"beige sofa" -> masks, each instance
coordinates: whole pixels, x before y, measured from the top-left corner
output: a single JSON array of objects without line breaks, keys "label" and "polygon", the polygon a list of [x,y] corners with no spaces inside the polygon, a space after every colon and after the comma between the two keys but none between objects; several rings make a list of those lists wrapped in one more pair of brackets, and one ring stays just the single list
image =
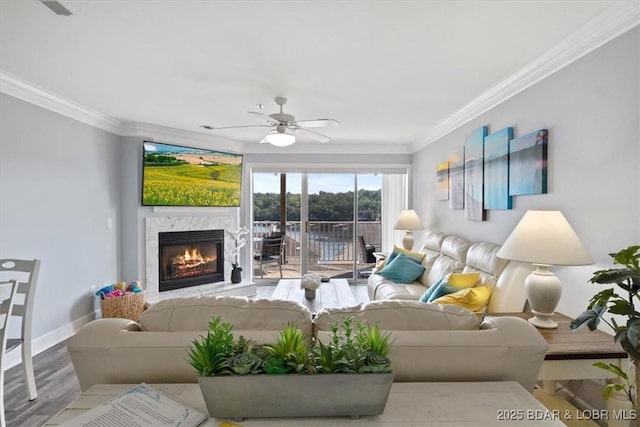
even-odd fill
[{"label": "beige sofa", "polygon": [[391,332],[394,340],[390,357],[396,381],[468,381],[515,380],[531,391],[546,351],[546,343],[532,325],[520,318],[504,317],[482,321],[473,313],[461,307],[420,303],[416,301],[376,301],[354,307],[320,312],[314,320],[305,307],[295,302],[263,299],[250,300],[243,297],[197,297],[164,300],[147,309],[138,323],[124,319],[98,319],[82,327],[67,345],[82,390],[99,383],[150,383],[197,382],[197,377],[187,360],[187,351],[193,339],[205,334],[212,315],[220,315],[222,320],[233,324],[235,333],[262,343],[273,340],[278,330],[290,323],[297,324],[310,338],[327,339],[330,324],[337,322],[344,316],[354,316]]},{"label": "beige sofa", "polygon": [[418,300],[427,289],[448,273],[455,272],[480,272],[480,280],[478,285],[491,285],[493,289],[490,300],[486,309],[486,313],[511,312],[520,312],[525,309],[526,299],[524,288],[524,279],[533,270],[530,264],[504,260],[495,256],[501,246],[492,243],[484,242],[469,242],[460,237],[437,232],[428,232],[424,239],[424,243],[419,252],[425,254],[422,265],[426,269],[420,278],[410,284],[399,284],[385,278],[375,271],[368,279],[368,292],[371,300],[399,299],[404,300]]}]

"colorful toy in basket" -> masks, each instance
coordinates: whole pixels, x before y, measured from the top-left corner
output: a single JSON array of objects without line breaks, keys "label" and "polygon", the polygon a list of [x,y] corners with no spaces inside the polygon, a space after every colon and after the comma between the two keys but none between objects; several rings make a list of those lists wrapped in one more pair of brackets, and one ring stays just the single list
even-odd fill
[{"label": "colorful toy in basket", "polygon": [[102,299],[118,297],[123,296],[128,293],[139,293],[144,291],[141,287],[140,282],[136,281],[128,282],[118,282],[114,284],[105,286],[94,293]]},{"label": "colorful toy in basket", "polygon": [[135,281],[133,282],[118,282],[114,284],[106,286],[97,291],[95,295],[100,297],[100,306],[103,318],[126,318],[132,320],[137,321],[145,308],[145,293],[140,282]]}]

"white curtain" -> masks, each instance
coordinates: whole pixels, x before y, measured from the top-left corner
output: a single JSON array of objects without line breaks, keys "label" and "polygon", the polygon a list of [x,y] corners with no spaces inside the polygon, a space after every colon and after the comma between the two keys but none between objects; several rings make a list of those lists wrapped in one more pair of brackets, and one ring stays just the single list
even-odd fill
[{"label": "white curtain", "polygon": [[382,193],[382,251],[389,252],[393,249],[393,244],[401,245],[403,231],[394,231],[393,227],[398,217],[403,210],[407,209],[408,201],[408,197],[407,174],[387,174],[383,174]]}]

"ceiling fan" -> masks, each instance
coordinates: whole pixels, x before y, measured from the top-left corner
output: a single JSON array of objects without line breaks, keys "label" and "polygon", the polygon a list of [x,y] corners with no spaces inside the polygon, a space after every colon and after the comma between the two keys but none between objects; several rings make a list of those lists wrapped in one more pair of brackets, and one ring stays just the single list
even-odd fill
[{"label": "ceiling fan", "polygon": [[201,125],[200,128],[208,130],[215,130],[239,128],[260,127],[264,127],[273,128],[262,139],[259,143],[269,143],[273,145],[282,147],[294,144],[296,133],[300,132],[307,135],[318,142],[325,143],[330,141],[330,137],[308,129],[306,128],[329,127],[335,127],[341,125],[338,121],[334,119],[296,120],[294,116],[290,114],[284,113],[283,108],[287,101],[287,98],[277,96],[274,100],[280,108],[279,112],[268,115],[258,112],[249,111],[249,113],[266,120],[266,124],[217,127],[209,125]]}]

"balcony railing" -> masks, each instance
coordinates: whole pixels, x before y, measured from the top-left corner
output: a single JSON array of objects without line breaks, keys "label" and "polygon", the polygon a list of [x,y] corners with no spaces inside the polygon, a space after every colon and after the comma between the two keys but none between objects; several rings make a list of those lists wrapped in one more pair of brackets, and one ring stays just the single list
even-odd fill
[{"label": "balcony railing", "polygon": [[[309,221],[309,269],[313,271],[326,270],[333,272],[338,269],[344,274],[353,271],[354,253],[359,263],[366,257],[358,241],[358,236],[362,235],[366,243],[374,245],[379,249],[381,240],[381,221],[357,221],[357,233],[354,234],[355,222],[343,221]],[[297,269],[299,278],[299,268],[301,253],[301,235],[300,231],[301,223],[297,221],[291,221],[286,223],[285,238],[285,256],[289,269],[293,271]],[[256,221],[253,225],[253,231],[254,237],[261,237],[280,230],[280,223],[273,221]]]}]

